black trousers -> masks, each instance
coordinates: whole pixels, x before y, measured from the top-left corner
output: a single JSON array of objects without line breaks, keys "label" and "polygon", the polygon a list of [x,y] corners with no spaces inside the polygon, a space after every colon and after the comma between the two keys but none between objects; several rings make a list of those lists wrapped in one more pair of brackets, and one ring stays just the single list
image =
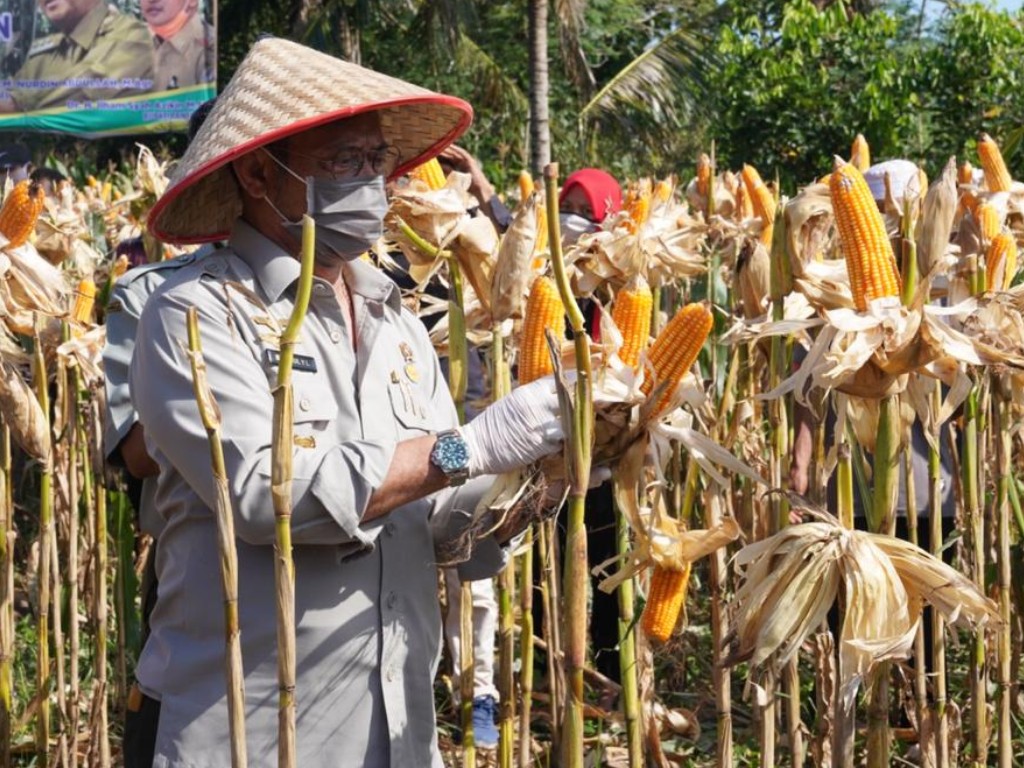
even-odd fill
[{"label": "black trousers", "polygon": [[137,687],[133,687],[127,708],[123,744],[124,768],[151,768],[154,758],[161,703],[141,693]]}]

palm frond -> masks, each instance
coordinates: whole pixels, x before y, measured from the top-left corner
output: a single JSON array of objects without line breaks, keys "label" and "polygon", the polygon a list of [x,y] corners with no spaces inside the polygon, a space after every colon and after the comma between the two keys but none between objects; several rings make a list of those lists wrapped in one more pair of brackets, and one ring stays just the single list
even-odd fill
[{"label": "palm frond", "polygon": [[453,65],[456,70],[464,75],[465,82],[474,84],[470,99],[480,112],[489,111],[505,117],[527,114],[529,108],[527,96],[515,81],[507,75],[507,69],[494,59],[467,34],[463,33],[459,36],[455,51]]},{"label": "palm frond", "polygon": [[563,64],[567,75],[583,99],[588,99],[593,95],[596,85],[593,72],[586,58],[580,39],[584,23],[584,15],[586,0],[555,0],[554,6],[558,27],[558,31]]},{"label": "palm frond", "polygon": [[701,108],[705,87],[704,73],[710,65],[710,47],[702,35],[681,27],[650,46],[608,81],[580,111],[580,125],[586,129],[594,129],[609,121],[628,125],[635,122],[659,126],[666,131],[673,131],[686,124]]}]

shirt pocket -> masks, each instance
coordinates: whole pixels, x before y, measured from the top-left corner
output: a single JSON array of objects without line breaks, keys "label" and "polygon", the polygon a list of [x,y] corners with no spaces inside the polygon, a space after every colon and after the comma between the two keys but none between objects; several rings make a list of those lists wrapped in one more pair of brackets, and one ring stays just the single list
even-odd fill
[{"label": "shirt pocket", "polygon": [[332,434],[332,426],[338,417],[339,405],[327,382],[318,378],[308,380],[304,380],[304,375],[293,375],[293,448],[297,461],[293,461],[293,474],[295,478],[309,479],[315,469],[315,462],[302,462],[302,456],[322,452]]},{"label": "shirt pocket", "polygon": [[410,380],[399,370],[391,370],[388,380],[388,393],[398,432],[400,436],[404,433],[428,433],[434,431],[435,420],[430,410],[431,403],[420,385]]}]

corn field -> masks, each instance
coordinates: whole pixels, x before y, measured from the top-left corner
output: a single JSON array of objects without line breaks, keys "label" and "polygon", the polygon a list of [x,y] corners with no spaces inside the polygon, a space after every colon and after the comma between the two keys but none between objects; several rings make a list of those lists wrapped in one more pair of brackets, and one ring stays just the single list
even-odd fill
[{"label": "corn field", "polygon": [[[977,158],[952,160],[931,183],[918,167],[867,179],[870,151],[862,137],[800,190],[780,190],[751,167],[718,169],[712,150],[674,178],[629,181],[622,210],[564,247],[559,233],[557,164],[508,193],[515,217],[502,235],[486,217],[470,216],[469,177],[428,164],[394,192],[384,240],[366,257],[383,269],[408,271],[407,305],[433,323],[431,337],[449,363],[453,399],[464,414],[468,348],[483,352],[491,398],[545,375],[558,379],[567,439],[564,454],[523,472],[496,478],[485,509],[504,526],[524,530],[498,586],[499,746],[493,751],[474,746],[469,708],[454,709],[442,679],[437,686],[439,741],[448,764],[518,766],[827,765],[1013,766],[1024,751],[1020,697],[1022,492],[1021,429],[1024,418],[1024,290],[1017,284],[1018,243],[1024,239],[1024,185],[1010,178],[995,141],[983,135]],[[145,215],[167,184],[167,168],[143,147],[134,174],[44,189],[35,184],[8,185],[0,214],[0,362],[0,745],[2,765],[119,766],[120,735],[140,640],[139,578],[152,543],[138,532],[119,471],[104,464],[103,319],[112,285],[131,266],[178,254],[146,235]],[[618,600],[619,682],[595,672],[588,634],[592,579]],[[604,563],[587,554],[588,480],[595,467],[611,470],[618,553]],[[236,633],[226,632],[225,659],[233,694],[242,686]],[[244,719],[236,702],[231,737],[234,765],[245,765]],[[290,550],[286,493],[274,495],[280,543]],[[191,341],[198,400],[207,406],[197,329]],[[281,765],[293,765],[294,733],[283,714]],[[204,410],[216,473],[216,410]],[[283,356],[302,323],[299,314],[281,341]],[[277,591],[287,625],[288,589],[302,589],[301,580]],[[915,452],[928,469],[926,483],[913,473]],[[438,554],[447,565],[467,555],[463,551]]]}]

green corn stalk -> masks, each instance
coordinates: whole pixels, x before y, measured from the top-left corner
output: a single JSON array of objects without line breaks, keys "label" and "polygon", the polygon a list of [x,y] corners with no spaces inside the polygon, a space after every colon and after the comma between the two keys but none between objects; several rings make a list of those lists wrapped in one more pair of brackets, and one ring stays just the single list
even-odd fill
[{"label": "green corn stalk", "polygon": [[[979,588],[984,592],[985,582],[984,521],[980,504],[979,467],[978,451],[980,410],[979,406],[980,392],[976,386],[968,396],[964,404],[964,426],[962,455],[963,489],[967,526],[971,535],[974,563],[974,578]],[[975,630],[973,647],[970,654],[971,729],[972,765],[981,766],[986,764],[988,748],[987,739],[987,727],[986,653],[984,629]]]},{"label": "green corn stalk", "polygon": [[15,651],[14,612],[13,600],[14,592],[14,563],[13,550],[15,535],[13,527],[13,507],[11,491],[11,456],[9,427],[0,420],[0,765],[11,765],[11,746],[13,711],[13,658]]},{"label": "green corn stalk", "polygon": [[585,503],[592,458],[593,422],[592,378],[589,339],[585,331],[583,315],[572,293],[562,256],[557,197],[558,163],[550,163],[544,168],[545,190],[551,259],[560,294],[568,315],[574,341],[577,376],[570,424],[566,424],[567,448],[567,478],[570,490],[566,541],[565,584],[566,655],[568,662],[569,686],[563,720],[563,764],[569,768],[583,768],[583,709],[584,687],[583,676],[587,644],[587,593],[588,583],[587,542],[584,524]]},{"label": "green corn stalk", "polygon": [[278,768],[296,768],[295,721],[295,589],[291,539],[293,431],[293,393],[291,379],[295,345],[308,308],[313,277],[315,237],[313,219],[304,214],[302,223],[301,268],[295,303],[287,325],[280,339],[280,357],[277,381],[273,391],[272,493],[275,514],[275,581],[276,587],[279,693],[279,729]]},{"label": "green corn stalk", "polygon": [[530,768],[532,763],[531,736],[531,719],[534,670],[534,624],[533,617],[534,543],[534,531],[532,527],[526,531],[524,539],[524,551],[521,564],[519,601],[520,609],[520,678],[519,739],[519,768]]},{"label": "green corn stalk", "polygon": [[211,467],[216,487],[216,512],[221,573],[224,597],[225,641],[225,662],[232,768],[244,768],[247,764],[247,749],[245,733],[244,680],[240,634],[238,602],[238,569],[233,516],[228,480],[220,434],[220,414],[207,380],[196,307],[190,307],[187,312],[187,333],[194,393],[204,428],[207,433],[211,456]]},{"label": "green corn stalk", "polygon": [[997,671],[998,689],[997,714],[998,753],[997,764],[1000,768],[1012,768],[1014,752],[1011,725],[1012,696],[1013,688],[1012,661],[1011,571],[1010,536],[1010,508],[1009,489],[1012,482],[1012,427],[1010,377],[1004,374],[995,399],[995,430],[998,460],[997,531],[998,571],[997,576],[999,607],[1002,623],[998,630],[998,667]]},{"label": "green corn stalk", "polygon": [[[96,666],[95,673],[97,695],[101,698],[97,721],[99,760],[101,768],[107,768],[110,764],[110,748],[107,709],[109,695],[107,653],[108,605],[108,533],[107,498],[105,488],[98,483],[96,498],[95,554],[94,585]],[[95,441],[90,442],[87,455],[93,463],[100,454],[98,432]],[[92,425],[101,424],[97,402],[93,399],[90,410]],[[100,477],[102,473],[97,472],[95,476]]]},{"label": "green corn stalk", "polygon": [[[879,400],[879,413],[873,469],[874,490],[868,520],[870,531],[893,535],[895,523],[895,504],[898,492],[899,472],[899,395],[890,395]],[[888,719],[889,709],[889,685],[890,663],[879,663],[874,673],[875,681],[871,699],[868,704],[867,763],[869,768],[881,768],[889,765],[890,735]]]},{"label": "green corn stalk", "polygon": [[[631,578],[623,581],[618,588],[619,625],[619,657],[622,701],[627,739],[630,768],[644,768],[643,737],[637,674],[637,665],[635,623],[635,580]],[[621,555],[628,551],[630,543],[629,526],[625,516],[616,510],[617,553]]]},{"label": "green corn stalk", "polygon": [[[946,715],[946,680],[944,619],[938,611],[933,609],[931,613],[933,646],[932,651],[933,688],[934,695],[933,718],[936,768],[947,768],[949,752],[948,721]],[[941,456],[938,448],[940,437],[937,429],[929,449],[929,514],[931,553],[941,559],[943,541],[942,532],[942,512],[941,495],[942,491]],[[941,385],[935,381],[929,404],[934,415],[941,409]]]},{"label": "green corn stalk", "polygon": [[[39,610],[37,626],[38,647],[37,666],[37,694],[40,698],[36,724],[36,746],[38,768],[46,768],[49,764],[51,668],[50,657],[50,636],[49,613],[51,606],[50,564],[51,556],[50,538],[54,535],[53,522],[52,473],[52,450],[40,467],[39,502],[39,567],[38,576]],[[33,372],[36,397],[43,412],[45,429],[49,432],[51,428],[48,383],[42,345],[37,332],[34,338]]]}]

